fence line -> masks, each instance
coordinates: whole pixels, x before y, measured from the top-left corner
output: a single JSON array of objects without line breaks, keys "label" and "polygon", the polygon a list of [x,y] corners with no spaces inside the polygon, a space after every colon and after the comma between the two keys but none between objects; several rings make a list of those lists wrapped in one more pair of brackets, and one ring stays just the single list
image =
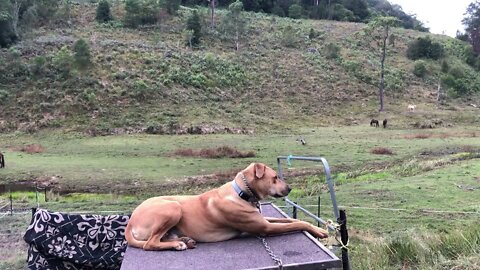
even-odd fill
[{"label": "fence line", "polygon": [[[376,210],[388,211],[397,212],[401,211],[408,212],[422,212],[426,213],[443,214],[476,214],[480,215],[480,212],[472,211],[452,211],[442,210],[420,209],[414,209],[392,208],[373,207],[351,206],[347,206],[343,205],[342,207],[346,208],[347,209],[354,209],[371,210],[378,211]],[[308,207],[318,207],[318,205],[303,205],[301,206]],[[281,208],[287,208],[289,207],[282,206],[278,206]]]}]

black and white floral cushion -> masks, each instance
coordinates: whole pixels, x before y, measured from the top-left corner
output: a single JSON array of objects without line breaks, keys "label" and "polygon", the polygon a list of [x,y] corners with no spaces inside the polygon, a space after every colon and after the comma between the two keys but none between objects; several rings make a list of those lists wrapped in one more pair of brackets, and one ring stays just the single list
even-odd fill
[{"label": "black and white floral cushion", "polygon": [[31,223],[24,236],[24,240],[29,244],[28,257],[28,269],[119,269],[126,249],[127,245],[124,235],[125,228],[130,217],[126,215],[79,215],[55,212],[51,212],[44,209],[37,209],[33,215]]}]

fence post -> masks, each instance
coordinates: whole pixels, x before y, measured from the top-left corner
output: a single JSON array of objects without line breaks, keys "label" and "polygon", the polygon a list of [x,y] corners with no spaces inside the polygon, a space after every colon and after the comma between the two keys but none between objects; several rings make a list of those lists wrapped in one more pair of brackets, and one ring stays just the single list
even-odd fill
[{"label": "fence post", "polygon": [[[317,217],[320,217],[321,203],[321,199],[319,195],[318,199],[317,212]],[[320,227],[320,223],[321,222],[317,221],[317,226]]]},{"label": "fence post", "polygon": [[340,224],[340,231],[342,246],[341,251],[342,249],[342,262],[343,270],[348,270],[352,269],[350,268],[347,245],[349,240],[348,236],[347,225],[347,221],[345,209],[340,209],[339,212],[339,220],[337,220],[337,223]]},{"label": "fence post", "polygon": [[[292,214],[292,218],[297,219],[297,208],[294,204],[293,206]],[[296,202],[293,203],[298,204]]]},{"label": "fence post", "polygon": [[45,202],[48,202],[47,195],[47,189],[45,186],[44,192],[45,198]]}]

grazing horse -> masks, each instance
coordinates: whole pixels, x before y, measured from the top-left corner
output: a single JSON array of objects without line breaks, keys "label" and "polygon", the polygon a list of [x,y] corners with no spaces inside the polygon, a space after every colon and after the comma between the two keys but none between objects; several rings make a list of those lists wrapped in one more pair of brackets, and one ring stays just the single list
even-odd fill
[{"label": "grazing horse", "polygon": [[370,123],[370,127],[371,126],[379,127],[379,121],[375,119],[372,119]]},{"label": "grazing horse", "polygon": [[416,105],[410,104],[409,103],[408,107],[407,107],[410,112],[414,112],[416,108]]},{"label": "grazing horse", "polygon": [[4,156],[1,152],[0,155],[0,168],[4,168],[5,166],[5,161]]},{"label": "grazing horse", "polygon": [[383,122],[383,128],[386,128],[387,126],[387,119],[384,119]]}]

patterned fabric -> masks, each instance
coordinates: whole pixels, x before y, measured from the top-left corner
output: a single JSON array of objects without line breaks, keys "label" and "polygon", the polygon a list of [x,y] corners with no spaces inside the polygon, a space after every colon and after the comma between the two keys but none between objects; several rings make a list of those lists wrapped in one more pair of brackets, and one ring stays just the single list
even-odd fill
[{"label": "patterned fabric", "polygon": [[31,223],[24,236],[24,240],[29,244],[28,257],[28,269],[50,269],[54,270],[67,269],[119,269],[127,246],[127,243],[124,236],[125,229],[130,216],[112,215],[103,216],[99,215],[75,215],[56,212],[52,212],[42,209],[38,209],[33,215]]}]

